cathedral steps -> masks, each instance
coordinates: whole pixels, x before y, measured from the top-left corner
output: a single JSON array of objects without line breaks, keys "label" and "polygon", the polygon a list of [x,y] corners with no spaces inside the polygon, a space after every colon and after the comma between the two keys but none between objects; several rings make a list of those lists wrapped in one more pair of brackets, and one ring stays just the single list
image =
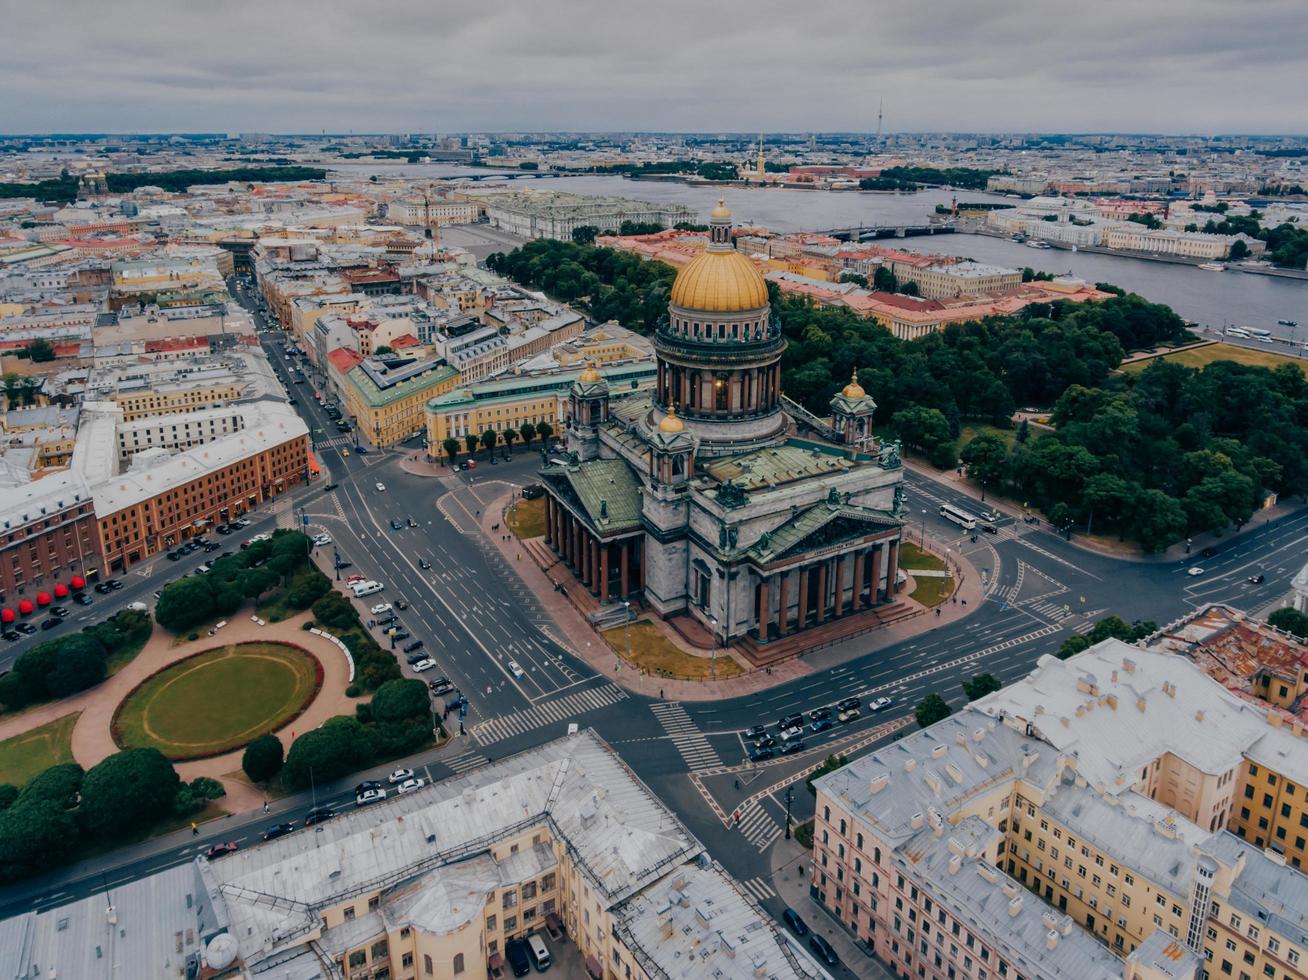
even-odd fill
[{"label": "cathedral steps", "polygon": [[828,647],[844,641],[912,618],[925,612],[924,607],[904,602],[894,602],[878,606],[855,615],[833,620],[763,644],[752,637],[746,637],[733,645],[754,667],[768,667],[803,654]]}]

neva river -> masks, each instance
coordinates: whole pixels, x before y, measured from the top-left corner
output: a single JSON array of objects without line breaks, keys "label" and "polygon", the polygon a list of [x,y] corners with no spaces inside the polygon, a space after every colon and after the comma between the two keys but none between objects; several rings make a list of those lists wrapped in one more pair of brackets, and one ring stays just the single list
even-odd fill
[{"label": "neva river", "polygon": [[[1187,266],[1093,253],[1031,249],[1005,239],[975,235],[953,234],[880,242],[919,250],[967,256],[983,262],[1077,276],[1091,282],[1110,282],[1154,301],[1166,303],[1187,319],[1218,328],[1236,324],[1267,328],[1277,336],[1291,338],[1292,329],[1276,325],[1279,319],[1297,320],[1301,326],[1296,340],[1308,340],[1308,282],[1234,272],[1214,273]],[[510,189],[558,190],[587,195],[611,195],[658,202],[679,202],[698,208],[704,221],[720,195],[725,197],[737,224],[758,224],[781,232],[865,225],[925,224],[937,204],[948,205],[956,192],[934,189],[913,194],[834,192],[693,185],[668,181],[632,180],[624,177],[596,175],[552,179],[506,181]],[[416,178],[450,177],[487,171],[448,165],[394,165],[363,163],[332,167],[342,173],[401,175]],[[957,191],[959,201],[1005,201],[1001,197],[973,191]]]}]

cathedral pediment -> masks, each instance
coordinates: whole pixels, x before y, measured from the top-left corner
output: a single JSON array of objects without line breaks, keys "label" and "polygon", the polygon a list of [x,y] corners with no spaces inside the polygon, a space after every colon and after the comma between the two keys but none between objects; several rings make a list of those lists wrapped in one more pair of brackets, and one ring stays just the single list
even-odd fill
[{"label": "cathedral pediment", "polygon": [[771,564],[812,554],[886,530],[899,529],[903,522],[889,512],[847,504],[834,505],[824,502],[796,515],[773,531],[763,536],[747,550],[746,555],[758,564]]}]

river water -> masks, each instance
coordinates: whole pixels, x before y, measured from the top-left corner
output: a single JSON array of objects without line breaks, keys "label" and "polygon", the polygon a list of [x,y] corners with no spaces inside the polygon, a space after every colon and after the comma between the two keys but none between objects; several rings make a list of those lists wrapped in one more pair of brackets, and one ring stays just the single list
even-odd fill
[{"label": "river water", "polygon": [[[1278,338],[1308,340],[1308,282],[1235,272],[1211,272],[1188,266],[1094,253],[1031,249],[1003,238],[975,235],[954,234],[881,242],[924,251],[966,256],[983,262],[1077,276],[1091,282],[1110,282],[1153,301],[1167,304],[1185,318],[1217,328],[1233,324],[1267,328]],[[912,194],[893,194],[705,186],[600,175],[506,182],[513,189],[557,190],[586,195],[610,195],[657,202],[681,202],[698,209],[704,219],[720,197],[725,197],[737,224],[758,224],[781,232],[865,225],[923,224],[932,215],[937,204],[948,205],[955,194],[960,201],[1006,201],[1001,197],[973,191],[928,190]],[[428,178],[451,177],[487,171],[455,166],[360,163],[332,167],[339,172]],[[1298,331],[1276,324],[1281,318],[1299,321]]]}]

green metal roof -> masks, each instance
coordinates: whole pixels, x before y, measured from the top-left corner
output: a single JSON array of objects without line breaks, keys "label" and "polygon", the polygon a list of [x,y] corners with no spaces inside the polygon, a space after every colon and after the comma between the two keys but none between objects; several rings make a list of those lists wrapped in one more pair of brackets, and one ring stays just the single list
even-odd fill
[{"label": "green metal roof", "polygon": [[732,481],[743,490],[757,490],[809,478],[853,470],[857,464],[847,458],[842,451],[807,443],[790,441],[784,444],[707,462],[703,469],[718,482]]},{"label": "green metal roof", "polygon": [[757,542],[745,551],[746,556],[762,565],[780,558],[834,521],[842,518],[859,523],[891,528],[902,526],[902,521],[888,512],[855,505],[822,502],[800,513]]},{"label": "green metal roof", "polygon": [[457,377],[458,370],[446,364],[441,364],[430,371],[398,383],[383,390],[378,388],[375,384],[358,365],[345,376],[370,407],[377,408],[392,404]]},{"label": "green metal roof", "polygon": [[[429,406],[434,412],[462,405],[479,404],[494,404],[498,402],[569,391],[584,367],[573,370],[541,376],[529,377],[512,376],[504,379],[482,382],[473,386],[459,388],[431,399]],[[650,360],[614,366],[603,370],[604,377],[609,383],[611,394],[616,396],[633,381],[637,382],[656,376],[656,363]]]},{"label": "green metal roof", "polygon": [[618,459],[599,459],[572,466],[551,466],[541,471],[544,476],[565,479],[593,527],[602,535],[633,530],[641,527],[641,497],[639,484],[625,461]]}]

